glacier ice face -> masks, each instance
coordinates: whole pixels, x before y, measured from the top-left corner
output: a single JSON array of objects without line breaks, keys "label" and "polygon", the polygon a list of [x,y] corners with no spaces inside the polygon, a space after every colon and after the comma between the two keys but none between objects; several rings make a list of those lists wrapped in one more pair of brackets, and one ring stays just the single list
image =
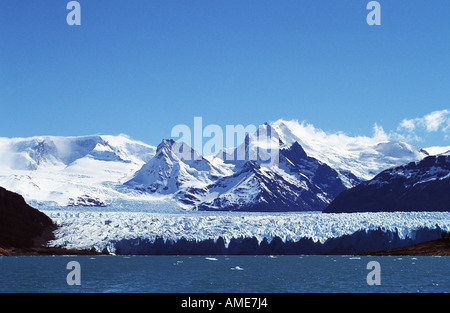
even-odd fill
[{"label": "glacier ice face", "polygon": [[381,230],[389,235],[394,233],[402,239],[413,239],[418,231],[424,228],[450,231],[450,214],[446,212],[411,212],[334,214],[312,213],[251,213],[229,212],[201,212],[171,211],[178,213],[156,212],[139,210],[135,211],[127,211],[122,209],[115,211],[100,211],[93,209],[62,210],[54,208],[42,211],[61,227],[56,232],[56,239],[49,244],[56,246],[62,246],[68,248],[93,249],[115,253],[116,243],[126,243],[136,245],[145,242],[154,242],[160,240],[175,242],[182,240],[197,242],[222,239],[227,247],[235,238],[254,238],[260,243],[265,240],[270,242],[276,238],[286,242],[290,241],[296,242],[302,239],[311,239],[312,242],[323,243],[330,239],[340,238],[360,232],[365,232]]}]

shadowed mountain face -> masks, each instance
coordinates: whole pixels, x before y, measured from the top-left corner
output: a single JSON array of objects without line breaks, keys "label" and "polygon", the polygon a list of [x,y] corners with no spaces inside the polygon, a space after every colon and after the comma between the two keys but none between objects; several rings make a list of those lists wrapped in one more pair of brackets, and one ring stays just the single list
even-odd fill
[{"label": "shadowed mountain face", "polygon": [[199,210],[219,210],[262,211],[321,211],[341,192],[346,189],[338,173],[327,165],[313,158],[309,157],[298,143],[294,143],[291,147],[279,150],[278,164],[270,166],[264,166],[255,161],[248,161],[238,168],[234,174],[220,179],[203,189],[190,189],[185,192],[184,202],[196,205]]},{"label": "shadowed mountain face", "polygon": [[6,248],[13,247],[18,247],[23,248],[28,247],[32,247],[34,244],[33,238],[39,237],[43,233],[45,229],[53,227],[51,219],[41,212],[31,207],[24,201],[23,197],[17,194],[0,187],[0,247]]},{"label": "shadowed mountain face", "polygon": [[323,212],[328,213],[351,212],[411,211],[450,211],[450,155],[447,153],[436,156],[429,156],[419,162],[412,162],[406,165],[396,167],[383,171],[371,180],[362,183],[355,187],[341,193]]}]

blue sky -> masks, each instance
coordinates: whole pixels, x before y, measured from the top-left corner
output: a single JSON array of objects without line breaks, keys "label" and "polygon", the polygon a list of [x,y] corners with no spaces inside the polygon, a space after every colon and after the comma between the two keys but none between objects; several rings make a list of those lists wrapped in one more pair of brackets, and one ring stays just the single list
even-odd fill
[{"label": "blue sky", "polygon": [[[235,125],[261,124],[282,118],[304,120],[326,131],[342,131],[350,135],[372,135],[374,124],[382,126],[386,133],[399,133],[419,146],[450,145],[450,2],[445,0],[399,1],[380,0],[382,26],[370,26],[366,24],[367,0],[177,0],[118,1],[81,0],[81,26],[69,26],[66,22],[66,1],[3,0],[0,9],[0,136],[7,137],[46,135],[128,134],[132,138],[156,145],[164,138],[169,138],[172,127],[178,124],[193,126],[194,116],[202,116],[204,124]],[[429,115],[439,115],[431,128]]]}]

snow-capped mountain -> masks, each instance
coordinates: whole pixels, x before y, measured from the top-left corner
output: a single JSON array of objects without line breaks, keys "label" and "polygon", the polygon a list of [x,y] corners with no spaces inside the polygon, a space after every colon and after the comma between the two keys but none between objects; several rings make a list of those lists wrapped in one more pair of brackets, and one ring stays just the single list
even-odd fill
[{"label": "snow-capped mountain", "polygon": [[[395,164],[402,164],[407,161],[421,159],[428,154],[421,149],[404,143],[384,141],[379,142],[372,138],[349,139],[349,137],[342,135],[337,136],[338,141],[330,135],[316,131],[302,134],[305,127],[298,123],[279,120],[274,123],[261,125],[255,133],[247,135],[243,143],[234,149],[226,149],[217,155],[224,163],[234,165],[234,173],[221,179],[201,190],[192,189],[187,192],[184,201],[199,209],[263,211],[310,211],[322,210],[341,192],[358,184],[378,169],[386,169]],[[306,143],[311,153],[333,164],[334,169],[322,161],[308,155],[299,142]],[[359,177],[352,173],[354,167]],[[334,140],[334,146],[328,146]]]},{"label": "snow-capped mountain", "polygon": [[386,170],[377,175],[371,180],[364,182],[357,186],[341,193],[323,212],[361,212],[368,211],[372,212],[391,211],[450,211],[450,150],[449,152],[435,156],[429,156],[420,161],[411,163]]},{"label": "snow-capped mountain", "polygon": [[375,133],[373,137],[358,136],[354,137],[341,133],[327,133],[311,125],[304,122],[280,120],[271,124],[278,134],[280,139],[286,144],[291,144],[298,141],[308,155],[317,159],[328,165],[339,172],[343,180],[348,188],[352,187],[360,181],[351,179],[355,176],[361,181],[370,179],[383,170],[411,162],[420,160],[427,156],[428,152],[418,147],[403,142],[391,141],[385,133],[379,129],[375,129]]},{"label": "snow-capped mountain", "polygon": [[46,136],[27,138],[0,138],[0,185],[22,195],[28,202],[52,202],[59,205],[77,205],[104,206],[107,200],[119,196],[112,186],[119,185],[129,179],[141,166],[155,155],[155,147],[131,139],[123,135],[117,136],[102,135],[98,136],[66,137]]},{"label": "snow-capped mountain", "polygon": [[137,189],[154,193],[154,192],[166,194],[174,194],[183,189],[190,188],[201,188],[213,182],[214,179],[225,174],[221,169],[215,166],[200,155],[187,144],[170,139],[164,140],[158,145],[155,156],[145,164],[136,173],[133,178],[126,182],[125,185]]},{"label": "snow-capped mountain", "polygon": [[202,210],[280,211],[319,211],[325,208],[337,194],[346,189],[338,173],[327,165],[307,155],[300,145],[296,142],[288,147],[278,137],[275,130],[269,124],[264,124],[253,134],[247,135],[243,143],[236,148],[221,153],[210,161],[200,156],[187,144],[166,139],[158,146],[155,157],[145,164],[125,186],[150,193],[171,194],[188,208]]},{"label": "snow-capped mountain", "polygon": [[231,148],[229,147],[221,150],[215,157],[221,160],[226,164],[230,164],[240,166],[249,161],[255,161],[261,165],[268,166],[276,165],[278,162],[279,152],[280,148],[287,147],[280,141],[278,132],[270,125],[264,122],[254,133],[246,135],[243,142],[235,148]]},{"label": "snow-capped mountain", "polygon": [[281,148],[277,157],[277,162],[268,166],[261,165],[257,160],[247,160],[242,166],[238,166],[234,174],[222,178],[213,184],[206,187],[206,191],[202,193],[188,192],[189,198],[198,209],[205,210],[229,210],[282,212],[283,211],[321,211],[342,191],[346,189],[337,172],[321,162],[308,156],[298,143],[294,143],[288,148]]},{"label": "snow-capped mountain", "polygon": [[[26,138],[0,138],[0,185],[22,195],[31,204],[50,203],[65,206],[107,206],[118,201],[161,201],[171,208],[210,210],[242,210],[283,211],[322,210],[342,191],[374,176],[381,171],[396,166],[423,159],[427,155],[426,151],[406,143],[392,142],[380,132],[372,137],[351,137],[340,133],[328,134],[307,124],[294,121],[279,120],[273,123],[261,125],[254,134],[248,134],[242,143],[235,147],[228,147],[216,156],[201,156],[185,143],[164,140],[156,147],[133,140],[124,135],[112,136],[55,137],[49,136]],[[438,151],[440,147],[431,147],[431,151]]]},{"label": "snow-capped mountain", "polygon": [[438,146],[434,146],[432,147],[428,147],[423,150],[425,150],[427,151],[429,155],[436,155],[445,153],[449,151],[450,151],[450,146],[444,146],[440,147]]}]

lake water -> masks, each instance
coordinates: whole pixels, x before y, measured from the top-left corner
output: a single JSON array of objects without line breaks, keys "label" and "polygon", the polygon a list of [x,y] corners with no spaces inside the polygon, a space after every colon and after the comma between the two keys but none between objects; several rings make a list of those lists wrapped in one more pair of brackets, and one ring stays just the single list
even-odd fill
[{"label": "lake water", "polygon": [[[46,256],[0,257],[0,292],[85,293],[139,293],[143,292],[158,293],[311,293],[394,292],[415,292],[438,293],[450,291],[450,257],[414,257],[408,256],[396,257],[392,256],[374,257],[298,255],[294,256],[221,256]],[[378,261],[380,271],[375,273],[380,279],[380,285],[368,285],[367,276],[373,277],[373,268],[366,269],[369,261]],[[68,285],[66,277],[79,278],[80,285]],[[72,261],[78,262],[80,269],[71,267],[67,270],[67,264]]]}]

